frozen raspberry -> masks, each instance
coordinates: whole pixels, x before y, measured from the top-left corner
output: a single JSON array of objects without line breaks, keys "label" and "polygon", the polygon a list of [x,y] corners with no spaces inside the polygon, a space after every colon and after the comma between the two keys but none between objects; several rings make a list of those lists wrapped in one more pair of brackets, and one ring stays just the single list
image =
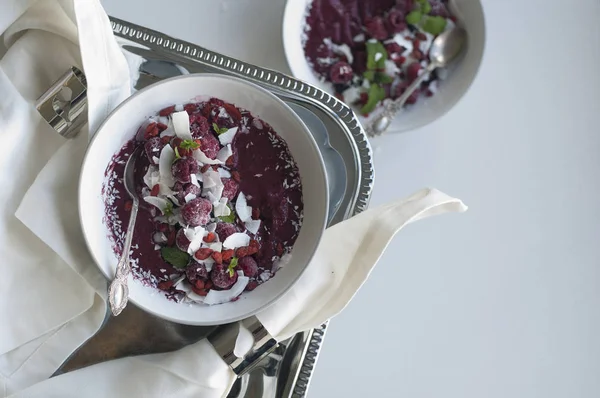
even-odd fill
[{"label": "frozen raspberry", "polygon": [[215,232],[219,236],[219,240],[222,242],[228,237],[234,233],[239,232],[234,224],[220,222],[218,223],[217,223]]},{"label": "frozen raspberry", "polygon": [[436,0],[430,0],[431,8],[431,10],[429,14],[432,16],[440,16],[444,18],[446,18],[450,17],[450,14],[446,6],[443,2]]},{"label": "frozen raspberry", "polygon": [[151,164],[155,165],[158,164],[154,161],[154,157],[159,158],[161,152],[165,145],[159,137],[153,137],[148,140],[144,145],[145,152]]},{"label": "frozen raspberry", "polygon": [[210,275],[212,281],[215,286],[222,289],[227,289],[231,287],[237,280],[239,275],[235,271],[231,277],[226,265],[221,264],[217,264],[212,268]]},{"label": "frozen raspberry", "polygon": [[406,75],[409,81],[413,81],[419,76],[419,72],[422,68],[421,64],[417,62],[414,62],[408,66],[406,71]]},{"label": "frozen raspberry", "polygon": [[250,281],[247,285],[245,289],[247,291],[252,291],[258,286],[258,282],[256,281]]},{"label": "frozen raspberry", "polygon": [[405,20],[405,15],[399,9],[393,9],[389,11],[387,18],[387,26],[388,30],[391,34],[403,32],[407,27]]},{"label": "frozen raspberry", "polygon": [[194,227],[198,226],[205,225],[210,221],[210,214],[212,210],[212,205],[210,201],[206,199],[199,197],[185,204],[181,208],[181,215],[185,224],[189,226]]},{"label": "frozen raspberry", "polygon": [[199,139],[201,140],[201,149],[205,154],[208,158],[215,159],[220,149],[220,145],[218,139],[212,134],[213,133],[209,131],[205,133],[202,133]]},{"label": "frozen raspberry", "polygon": [[187,267],[186,271],[186,275],[191,284],[197,283],[195,281],[208,279],[208,272],[204,264],[195,264],[193,261],[192,264]]},{"label": "frozen raspberry", "polygon": [[175,198],[176,198],[180,205],[182,205],[186,202],[185,198],[188,194],[192,194],[198,197],[201,195],[201,188],[195,185],[191,184],[183,184],[179,182],[176,182],[173,188]]},{"label": "frozen raspberry", "polygon": [[397,9],[405,14],[407,14],[415,9],[413,0],[396,0],[396,9]]},{"label": "frozen raspberry", "polygon": [[330,72],[330,78],[333,83],[341,84],[348,83],[352,80],[353,75],[353,71],[351,66],[346,62],[341,61],[336,63],[331,67]]},{"label": "frozen raspberry", "polygon": [[191,174],[195,174],[199,172],[200,168],[196,160],[192,158],[183,158],[175,161],[172,165],[171,170],[174,177],[176,181],[183,183],[189,183],[191,180]]},{"label": "frozen raspberry", "polygon": [[[409,84],[408,82],[402,82],[396,86],[392,97],[393,99],[400,97],[405,91]],[[407,100],[407,104],[413,104],[417,102],[420,93],[419,90],[415,90]]]},{"label": "frozen raspberry", "polygon": [[396,59],[403,54],[406,50],[404,47],[394,42],[385,45],[387,51],[390,59]]},{"label": "frozen raspberry", "polygon": [[190,242],[188,238],[186,236],[183,229],[181,229],[177,232],[176,237],[176,244],[179,249],[183,251],[187,252]]},{"label": "frozen raspberry", "polygon": [[243,271],[245,276],[252,277],[256,276],[258,273],[258,265],[254,258],[248,256],[240,259],[239,260],[238,265],[242,271]]},{"label": "frozen raspberry", "polygon": [[205,134],[209,133],[210,128],[208,120],[201,114],[198,113],[190,115],[190,130],[192,135],[194,139],[199,139]]},{"label": "frozen raspberry", "polygon": [[232,201],[238,193],[239,185],[235,180],[227,178],[222,178],[221,180],[224,185],[223,194],[222,192],[222,197],[226,197],[229,201]]},{"label": "frozen raspberry", "polygon": [[377,16],[366,22],[365,27],[369,35],[377,40],[383,40],[388,37],[388,33],[385,26],[385,23],[382,17]]}]

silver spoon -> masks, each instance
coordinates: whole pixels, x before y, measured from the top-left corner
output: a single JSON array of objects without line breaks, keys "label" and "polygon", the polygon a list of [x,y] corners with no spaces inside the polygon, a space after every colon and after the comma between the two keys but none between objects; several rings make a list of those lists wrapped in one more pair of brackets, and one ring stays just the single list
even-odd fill
[{"label": "silver spoon", "polygon": [[133,203],[130,214],[130,218],[123,247],[122,254],[116,268],[115,277],[111,283],[108,290],[108,297],[111,310],[114,316],[119,315],[126,306],[128,301],[129,292],[128,285],[128,276],[131,270],[130,267],[129,254],[139,206],[139,202],[135,188],[134,170],[136,162],[142,150],[143,146],[138,146],[128,159],[123,176],[125,188],[131,198]]},{"label": "silver spoon", "polygon": [[402,108],[407,100],[431,72],[438,68],[446,66],[454,60],[463,50],[467,35],[463,28],[458,27],[441,33],[433,42],[429,54],[430,62],[425,70],[405,91],[399,98],[385,105],[384,110],[367,126],[366,131],[369,136],[375,136],[380,135],[388,129],[394,117]]}]

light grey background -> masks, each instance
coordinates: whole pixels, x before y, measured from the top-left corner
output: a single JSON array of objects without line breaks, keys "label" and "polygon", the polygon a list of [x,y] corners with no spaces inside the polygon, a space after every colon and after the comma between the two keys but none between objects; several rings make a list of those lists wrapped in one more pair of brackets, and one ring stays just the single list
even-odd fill
[{"label": "light grey background", "polygon": [[[484,0],[488,32],[486,55],[478,78],[465,98],[446,116],[426,128],[399,135],[390,135],[373,141],[377,176],[372,206],[404,196],[422,187],[430,185],[464,200],[471,208],[466,214],[443,216],[411,226],[397,236],[370,279],[344,313],[332,322],[310,391],[310,397],[583,398],[600,398],[600,122],[600,2],[596,0]],[[167,2],[155,0],[103,0],[108,13],[260,65],[287,71],[280,34],[284,2],[271,0],[184,0]]]}]

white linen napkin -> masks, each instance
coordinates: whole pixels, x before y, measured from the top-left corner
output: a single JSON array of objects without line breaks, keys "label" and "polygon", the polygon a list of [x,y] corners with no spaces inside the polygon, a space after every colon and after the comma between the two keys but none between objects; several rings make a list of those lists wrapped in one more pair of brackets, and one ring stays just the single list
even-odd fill
[{"label": "white linen napkin", "polygon": [[[77,214],[77,187],[79,170],[90,135],[82,133],[74,140],[66,142],[40,118],[33,101],[72,65],[83,68],[88,81],[89,131],[93,133],[98,125],[118,103],[130,94],[129,69],[114,39],[106,16],[97,0],[47,0],[35,2],[5,0],[0,11],[0,26],[4,47],[0,46],[0,133],[5,155],[0,157],[0,254],[4,260],[0,265],[0,391],[0,397],[73,397],[138,396],[225,397],[236,377],[205,339],[176,352],[116,360],[48,379],[69,354],[98,330],[106,314],[106,282],[97,270],[84,244]],[[369,211],[328,229],[312,262],[294,287],[276,304],[257,316],[276,339],[282,340],[300,331],[317,326],[343,309],[364,282],[395,233],[406,224],[432,215],[467,210],[463,203],[435,190],[425,189],[408,198]]]}]

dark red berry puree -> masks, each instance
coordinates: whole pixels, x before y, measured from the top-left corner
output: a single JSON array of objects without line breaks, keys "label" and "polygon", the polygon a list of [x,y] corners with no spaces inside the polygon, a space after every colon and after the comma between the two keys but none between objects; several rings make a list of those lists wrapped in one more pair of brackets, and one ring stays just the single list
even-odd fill
[{"label": "dark red berry puree", "polygon": [[[448,0],[313,0],[307,15],[304,42],[305,56],[318,77],[332,84],[336,96],[350,105],[357,105],[361,114],[367,115],[386,99],[397,99],[406,89],[428,66],[428,54],[431,44],[437,35],[454,26],[456,19],[449,11]],[[446,70],[439,70],[430,75],[408,100],[407,104],[415,104],[421,96],[432,96],[437,90],[437,81],[445,78]]]},{"label": "dark red berry puree", "polygon": [[271,278],[287,259],[300,230],[303,212],[302,187],[297,167],[284,140],[264,121],[245,110],[215,98],[206,101],[165,108],[142,125],[133,139],[126,143],[107,168],[103,193],[106,209],[105,219],[116,256],[121,254],[132,203],[124,187],[123,174],[126,162],[138,145],[145,148],[136,165],[135,174],[140,205],[131,252],[131,263],[134,277],[145,284],[162,290],[168,298],[179,301],[213,304],[236,300],[242,291],[250,291]]}]

